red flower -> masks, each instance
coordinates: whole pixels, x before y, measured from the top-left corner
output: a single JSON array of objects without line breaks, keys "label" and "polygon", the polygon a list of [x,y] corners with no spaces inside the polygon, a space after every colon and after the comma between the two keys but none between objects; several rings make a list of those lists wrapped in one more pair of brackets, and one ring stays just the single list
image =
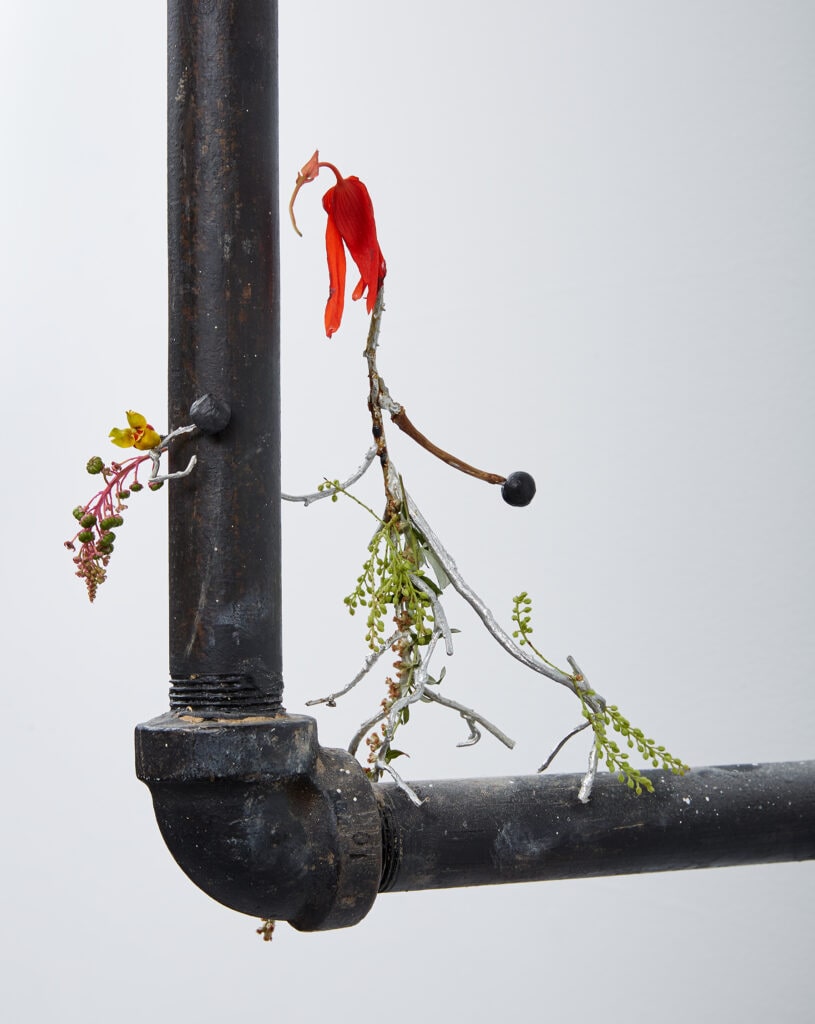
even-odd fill
[{"label": "red flower", "polygon": [[360,280],[352,294],[352,300],[358,300],[367,292],[366,304],[367,312],[371,312],[386,273],[386,264],[378,243],[372,203],[366,186],[354,175],[344,179],[333,164],[320,162],[317,151],[297,176],[296,185],[290,204],[290,213],[295,230],[300,234],[294,219],[293,204],[301,186],[316,179],[320,167],[328,167],[335,175],[338,182],[323,195],[323,206],[328,216],[326,231],[326,244],[329,273],[329,296],[325,312],[325,329],[329,339],[340,326],[344,305],[346,266],[345,246],[350,253],[361,275]]}]

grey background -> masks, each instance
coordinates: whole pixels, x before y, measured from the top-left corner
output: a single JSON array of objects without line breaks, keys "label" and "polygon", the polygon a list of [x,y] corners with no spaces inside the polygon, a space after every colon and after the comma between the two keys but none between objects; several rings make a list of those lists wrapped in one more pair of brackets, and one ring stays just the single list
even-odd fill
[{"label": "grey background", "polygon": [[[493,471],[531,470],[540,493],[528,510],[510,510],[490,488],[452,472],[397,436],[391,450],[414,495],[474,586],[505,622],[520,588],[535,595],[537,639],[556,662],[574,653],[600,691],[691,765],[812,757],[813,241],[815,8],[810,2],[413,2],[281,3],[281,175],[283,198],[313,148],[370,186],[389,269],[380,369],[416,423],[442,445]],[[500,1017],[630,1020],[641,1006],[662,1020],[805,1020],[810,1002],[811,864],[381,897],[363,924],[347,932],[303,936],[282,925],[270,947],[254,935],[254,923],[207,900],[175,868],[155,828],[147,791],[133,778],[132,727],[166,708],[165,493],[134,502],[105,587],[91,609],[61,544],[71,528],[70,508],[91,495],[83,466],[131,406],[164,428],[166,311],[164,119],[165,15],[162,3],[126,6],[83,0],[63,5],[6,5],[0,57],[4,133],[2,235],[4,493],[3,690],[2,988],[9,1021],[315,1020],[493,1020]],[[321,333],[326,284],[320,182],[300,197],[301,239],[283,228],[284,486],[297,491],[353,469],[367,445],[362,308],[352,307],[331,343]],[[512,754],[490,741],[457,751],[465,732],[456,716],[424,706],[405,735],[413,778],[531,772],[577,716],[573,698],[506,659],[463,606],[448,606],[459,635],[446,692],[480,708],[519,741]],[[286,704],[291,711],[350,677],[364,656],[360,621],[347,618],[341,600],[358,574],[371,524],[351,503],[284,509]],[[319,716],[322,743],[341,745],[382,696],[375,677],[354,698]],[[559,770],[581,770],[587,749],[579,739],[558,759]],[[377,501],[374,474],[359,494]]]}]

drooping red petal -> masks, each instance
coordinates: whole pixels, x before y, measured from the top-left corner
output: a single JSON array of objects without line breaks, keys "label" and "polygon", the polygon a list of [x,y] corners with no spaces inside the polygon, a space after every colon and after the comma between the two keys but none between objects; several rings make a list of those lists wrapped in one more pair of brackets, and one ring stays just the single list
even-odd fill
[{"label": "drooping red petal", "polygon": [[361,298],[367,287],[367,311],[371,313],[381,284],[386,272],[386,265],[378,242],[373,207],[367,188],[355,175],[339,181],[324,197],[324,208],[332,215],[338,230],[360,272],[361,280],[353,292],[353,299]]},{"label": "drooping red petal", "polygon": [[329,274],[329,297],[326,305],[324,323],[328,339],[340,327],[344,306],[344,301],[346,270],[346,258],[341,234],[336,224],[333,209],[333,196],[336,186],[327,192],[323,198],[323,205],[328,215],[326,229],[326,249]]}]

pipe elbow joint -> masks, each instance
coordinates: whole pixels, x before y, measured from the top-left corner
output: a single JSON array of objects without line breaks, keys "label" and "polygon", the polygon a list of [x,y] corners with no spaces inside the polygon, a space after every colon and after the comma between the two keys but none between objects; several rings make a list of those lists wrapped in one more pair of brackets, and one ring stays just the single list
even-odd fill
[{"label": "pipe elbow joint", "polygon": [[208,895],[230,908],[255,917],[287,921],[299,930],[309,931],[351,926],[363,918],[377,897],[382,871],[382,826],[374,790],[357,761],[345,751],[319,747],[315,720],[305,716],[252,717],[239,719],[207,719],[170,712],[136,727],[136,773],[150,788],[158,825],[168,848],[185,874]]}]

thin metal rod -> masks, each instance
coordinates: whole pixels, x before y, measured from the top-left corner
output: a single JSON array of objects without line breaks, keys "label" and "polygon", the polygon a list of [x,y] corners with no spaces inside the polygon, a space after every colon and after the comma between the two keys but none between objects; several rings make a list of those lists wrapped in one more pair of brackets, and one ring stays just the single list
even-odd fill
[{"label": "thin metal rod", "polygon": [[398,891],[638,873],[815,859],[815,761],[695,768],[682,778],[657,771],[648,773],[656,792],[636,797],[608,773],[597,778],[590,803],[583,805],[577,799],[581,775],[572,775],[458,780],[409,783],[424,803],[416,807],[402,790],[390,783],[375,786],[383,821],[383,876],[379,891]]},{"label": "thin metal rod", "polygon": [[271,0],[225,3],[214,0],[168,0],[168,40],[169,426],[189,423],[191,404],[207,393],[229,406],[232,418],[221,433],[197,432],[192,440],[177,445],[177,469],[186,465],[193,449],[199,458],[190,478],[174,482],[170,492],[170,661],[172,706],[237,711],[279,709],[282,696],[280,545],[279,311],[277,108],[277,4]]}]

